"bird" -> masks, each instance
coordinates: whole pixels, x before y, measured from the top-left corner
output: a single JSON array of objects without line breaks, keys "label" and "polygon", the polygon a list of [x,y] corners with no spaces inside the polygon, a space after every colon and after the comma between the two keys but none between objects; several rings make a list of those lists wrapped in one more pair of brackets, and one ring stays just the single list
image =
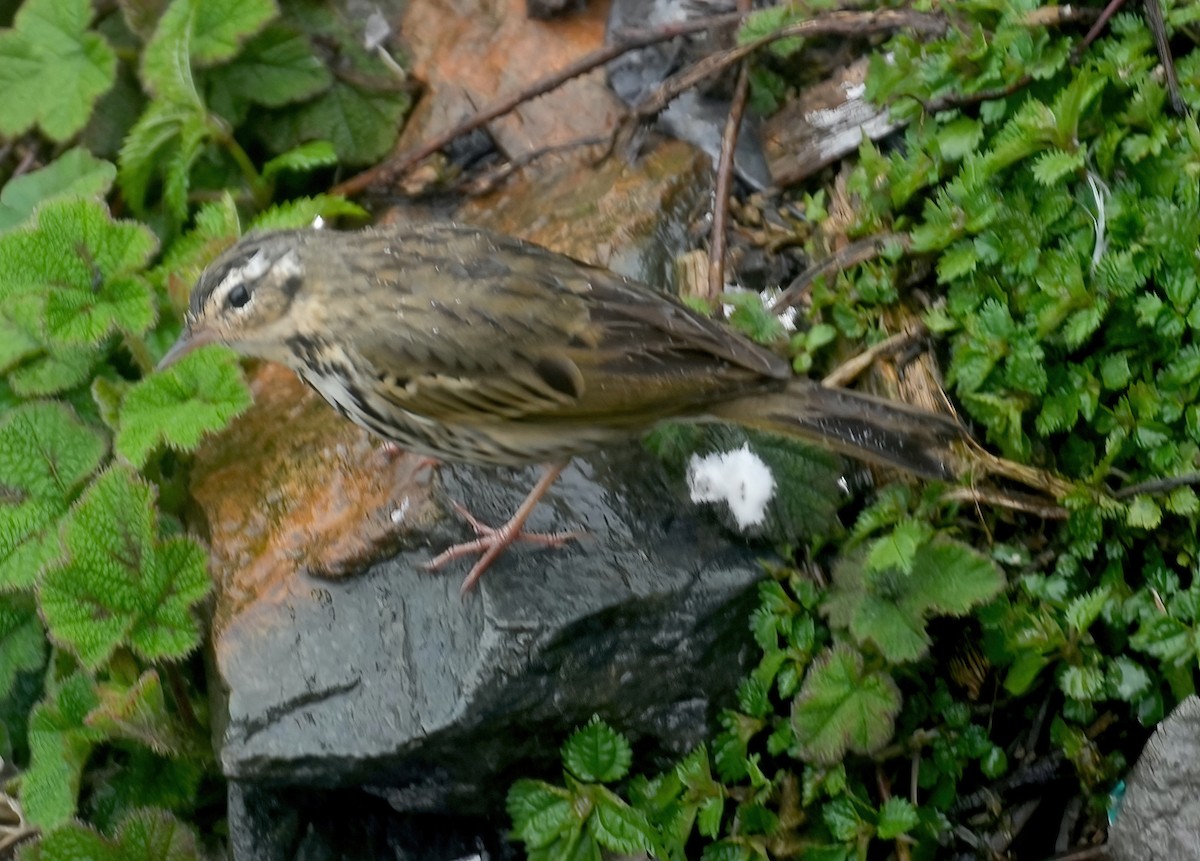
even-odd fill
[{"label": "bird", "polygon": [[222,343],[240,354],[285,364],[348,419],[396,446],[442,461],[513,467],[544,464],[543,476],[506,524],[493,528],[468,517],[478,537],[450,548],[429,562],[433,569],[464,555],[480,554],[461,586],[464,595],[513,540],[529,537],[551,545],[567,537],[523,535],[524,522],[570,459],[642,435],[663,421],[724,422],[784,436],[932,479],[952,480],[957,473],[951,446],[965,434],[954,420],[927,410],[795,376],[787,359],[646,284],[513,237],[454,222],[411,222],[351,231],[304,229],[250,233],[222,253],[201,275],[191,293],[181,335],[157,365],[163,370],[203,345]]}]

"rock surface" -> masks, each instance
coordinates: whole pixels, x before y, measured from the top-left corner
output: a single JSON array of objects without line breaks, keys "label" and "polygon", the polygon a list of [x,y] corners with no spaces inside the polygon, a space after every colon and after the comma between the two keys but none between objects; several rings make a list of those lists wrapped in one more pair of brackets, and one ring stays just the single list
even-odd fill
[{"label": "rock surface", "polygon": [[1111,861],[1145,861],[1149,859],[1200,859],[1200,697],[1193,695],[1182,701],[1165,720],[1158,725],[1126,780],[1126,790],[1117,816],[1110,829],[1108,849]]},{"label": "rock surface", "polygon": [[[538,531],[587,530],[582,540],[559,550],[520,546],[499,559],[473,594],[458,597],[462,569],[432,576],[420,566],[436,551],[470,533],[454,515],[436,520],[426,513],[449,499],[468,500],[478,517],[498,522],[519,503],[537,471],[489,471],[454,466],[402,490],[404,500],[372,513],[381,462],[396,461],[390,475],[411,476],[412,459],[345,443],[348,425],[335,416],[306,424],[304,433],[277,433],[281,400],[305,411],[320,404],[274,368],[265,368],[256,380],[259,403],[199,460],[194,494],[209,524],[219,590],[213,646],[220,762],[230,778],[335,786],[369,783],[393,787],[389,800],[406,810],[485,809],[505,787],[498,777],[519,761],[551,757],[565,733],[595,713],[670,752],[684,751],[702,738],[712,699],[727,695],[742,672],[748,610],[760,569],[747,552],[728,543],[713,525],[679,513],[681,487],[668,487],[654,462],[636,447],[572,465],[535,513],[530,527]],[[349,512],[362,513],[371,545],[402,547],[352,575],[331,580],[318,572],[347,569],[348,560],[312,550],[358,546],[341,538]],[[219,468],[236,451],[245,474],[256,477],[237,495]],[[327,453],[360,450],[366,451],[366,468]],[[306,525],[327,519],[335,539]],[[248,438],[272,441],[255,451],[245,447]],[[280,501],[272,507],[255,505],[255,496]],[[391,522],[395,535],[374,524]],[[298,539],[284,547],[275,536]],[[308,496],[289,495],[307,486]]]}]

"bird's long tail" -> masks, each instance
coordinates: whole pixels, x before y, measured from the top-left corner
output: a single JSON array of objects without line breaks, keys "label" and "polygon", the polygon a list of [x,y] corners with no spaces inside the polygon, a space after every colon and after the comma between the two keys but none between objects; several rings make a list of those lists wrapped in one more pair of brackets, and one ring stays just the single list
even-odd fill
[{"label": "bird's long tail", "polygon": [[784,391],[773,394],[760,394],[726,403],[714,411],[717,418],[755,429],[797,438],[868,462],[894,467],[930,478],[949,479],[957,475],[953,444],[967,438],[960,426],[947,417],[905,404],[842,389],[824,387],[810,380],[796,379]]}]

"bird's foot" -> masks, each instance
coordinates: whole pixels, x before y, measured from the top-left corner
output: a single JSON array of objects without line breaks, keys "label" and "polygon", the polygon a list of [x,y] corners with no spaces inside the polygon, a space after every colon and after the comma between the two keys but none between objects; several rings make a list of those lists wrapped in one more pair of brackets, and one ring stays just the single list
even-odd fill
[{"label": "bird's foot", "polygon": [[552,533],[529,533],[524,531],[524,524],[539,500],[554,482],[566,463],[549,466],[511,518],[500,527],[493,527],[477,519],[462,505],[455,503],[454,508],[472,527],[478,536],[475,540],[454,545],[425,564],[426,570],[435,570],[454,560],[470,554],[479,553],[480,557],[471,568],[460,589],[460,594],[464,595],[471,590],[490,565],[515,541],[528,541],[554,548],[582,537],[580,530]]},{"label": "bird's foot", "polygon": [[466,576],[460,588],[460,594],[464,595],[472,589],[490,565],[512,544],[519,541],[534,543],[546,547],[559,547],[584,536],[584,531],[578,530],[544,533],[525,532],[522,523],[515,522],[515,518],[498,527],[490,526],[477,519],[462,505],[455,503],[454,510],[468,522],[477,535],[476,539],[451,546],[425,564],[425,570],[436,570],[457,559],[473,554],[481,554]]}]

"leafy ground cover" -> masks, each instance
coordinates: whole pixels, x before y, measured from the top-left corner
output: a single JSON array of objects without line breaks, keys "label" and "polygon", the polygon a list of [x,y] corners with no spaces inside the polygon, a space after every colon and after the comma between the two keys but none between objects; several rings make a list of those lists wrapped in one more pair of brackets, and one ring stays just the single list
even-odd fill
[{"label": "leafy ground cover", "polygon": [[[601,848],[673,858],[929,858],[980,843],[1004,818],[973,799],[1049,772],[1083,802],[1071,839],[1082,844],[1100,835],[1110,793],[1150,726],[1195,688],[1200,594],[1196,585],[1200,359],[1200,130],[1192,114],[1173,111],[1150,29],[1134,10],[1116,15],[1093,44],[1081,42],[1087,21],[1052,16],[1032,0],[963,0],[944,11],[948,27],[939,39],[897,34],[874,50],[867,92],[909,123],[893,140],[862,146],[835,186],[789,190],[807,213],[795,236],[819,260],[827,238],[889,237],[880,255],[815,281],[791,351],[798,371],[819,371],[888,334],[897,315],[918,315],[937,342],[947,389],[980,440],[1007,457],[1058,475],[1055,496],[1034,512],[977,504],[941,485],[886,484],[838,508],[814,509],[803,480],[781,481],[785,516],[821,525],[800,540],[794,522],[772,528],[785,563],[769,567],[750,626],[762,655],[711,742],[677,763],[634,770],[630,743],[598,720],[564,741],[562,774],[518,781],[508,798],[514,836],[534,859],[597,858]],[[98,15],[86,0],[26,0],[0,35],[0,131],[6,182],[0,192],[0,757],[20,770],[9,786],[25,814],[23,859],[201,857],[220,830],[223,796],[205,726],[198,608],[208,591],[204,549],[179,524],[186,453],[250,402],[234,357],[218,350],[197,352],[162,374],[153,365],[178,332],[185,294],[206,262],[246,229],[365,215],[354,203],[320,194],[335,169],[368,164],[384,155],[409,104],[406,88],[325,3],[174,0],[160,8],[119,2]],[[1199,6],[1174,0],[1163,4],[1184,103],[1200,105]],[[803,71],[806,43],[791,38],[758,55],[752,77],[756,104],[780,103]],[[772,318],[743,301],[732,320],[763,341],[787,338]],[[748,41],[813,9],[762,12],[742,28]],[[818,467],[766,442],[759,451],[792,478]],[[697,443],[681,433],[655,441],[666,458]]]}]

